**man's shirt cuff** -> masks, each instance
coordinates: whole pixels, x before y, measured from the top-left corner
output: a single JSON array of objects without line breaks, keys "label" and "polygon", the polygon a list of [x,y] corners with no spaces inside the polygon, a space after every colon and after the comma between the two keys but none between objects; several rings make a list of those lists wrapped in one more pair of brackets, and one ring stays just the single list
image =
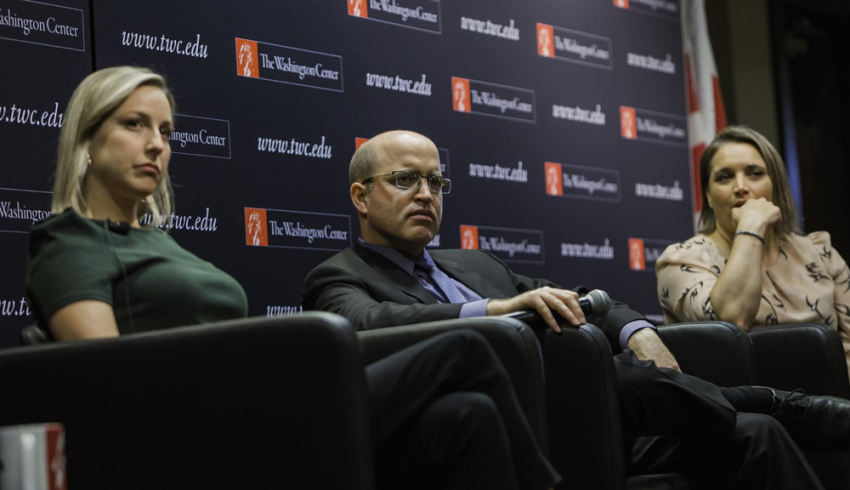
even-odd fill
[{"label": "man's shirt cuff", "polygon": [[622,329],[619,338],[619,342],[622,349],[628,349],[628,341],[633,334],[639,330],[646,328],[650,328],[657,331],[657,327],[645,320],[635,320],[626,324]]},{"label": "man's shirt cuff", "polygon": [[460,313],[459,318],[477,317],[482,316],[486,316],[487,306],[489,298],[470,302],[463,304]]}]

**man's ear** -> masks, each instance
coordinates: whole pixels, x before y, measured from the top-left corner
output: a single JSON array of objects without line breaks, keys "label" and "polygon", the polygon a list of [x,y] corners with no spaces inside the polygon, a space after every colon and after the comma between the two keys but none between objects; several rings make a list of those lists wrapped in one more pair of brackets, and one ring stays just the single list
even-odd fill
[{"label": "man's ear", "polygon": [[366,186],[358,182],[354,182],[350,188],[350,197],[354,206],[360,215],[364,216],[368,214],[368,190]]}]

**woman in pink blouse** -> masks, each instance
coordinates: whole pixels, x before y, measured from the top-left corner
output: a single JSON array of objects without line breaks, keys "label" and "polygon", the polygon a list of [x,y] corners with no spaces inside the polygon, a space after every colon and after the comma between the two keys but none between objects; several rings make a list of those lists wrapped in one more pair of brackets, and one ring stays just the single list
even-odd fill
[{"label": "woman in pink blouse", "polygon": [[722,131],[706,149],[699,164],[703,198],[700,234],[684,242],[670,245],[656,263],[659,299],[667,322],[693,321],[714,319],[732,322],[744,329],[764,325],[805,322],[821,323],[838,331],[850,360],[850,270],[838,251],[833,249],[828,232],[814,232],[804,236],[799,229],[796,210],[782,159],[773,146],[759,133],[746,127],[732,126]]}]

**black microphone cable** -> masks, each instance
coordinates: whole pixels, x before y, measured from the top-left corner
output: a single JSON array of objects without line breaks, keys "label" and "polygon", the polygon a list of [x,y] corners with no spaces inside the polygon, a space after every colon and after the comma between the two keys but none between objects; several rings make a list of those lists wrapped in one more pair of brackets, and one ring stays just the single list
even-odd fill
[{"label": "black microphone cable", "polygon": [[125,283],[124,291],[125,301],[129,322],[130,330],[130,334],[134,333],[134,327],[131,308],[129,290],[129,284],[128,277],[125,266],[115,245],[111,237],[111,233],[108,227],[108,225],[112,223],[110,219],[107,218],[103,223],[105,233],[115,255],[119,262]]}]

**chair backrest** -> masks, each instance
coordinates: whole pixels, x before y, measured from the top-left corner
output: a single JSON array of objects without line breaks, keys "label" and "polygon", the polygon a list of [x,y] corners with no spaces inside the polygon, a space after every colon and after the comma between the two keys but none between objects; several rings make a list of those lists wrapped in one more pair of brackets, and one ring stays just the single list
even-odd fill
[{"label": "chair backrest", "polygon": [[676,358],[683,372],[713,383],[719,386],[730,387],[759,384],[759,376],[754,349],[747,333],[731,323],[715,321],[681,323],[659,327],[660,337]]},{"label": "chair backrest", "polygon": [[829,395],[850,398],[850,380],[848,380],[848,366],[842,342],[837,332],[833,329],[819,324],[808,323],[804,324],[788,324],[766,327],[750,328],[749,335],[754,345],[758,362],[761,382],[765,385],[785,390],[804,388],[808,394]]},{"label": "chair backrest", "polygon": [[91,489],[210,488],[333,488],[367,490],[373,487],[372,451],[369,433],[369,414],[364,372],[353,327],[341,317],[327,313],[311,313],[293,317],[251,319],[126,336],[119,338],[12,348],[0,351],[0,385],[3,391],[0,425],[61,421],[65,427],[70,486]]}]

